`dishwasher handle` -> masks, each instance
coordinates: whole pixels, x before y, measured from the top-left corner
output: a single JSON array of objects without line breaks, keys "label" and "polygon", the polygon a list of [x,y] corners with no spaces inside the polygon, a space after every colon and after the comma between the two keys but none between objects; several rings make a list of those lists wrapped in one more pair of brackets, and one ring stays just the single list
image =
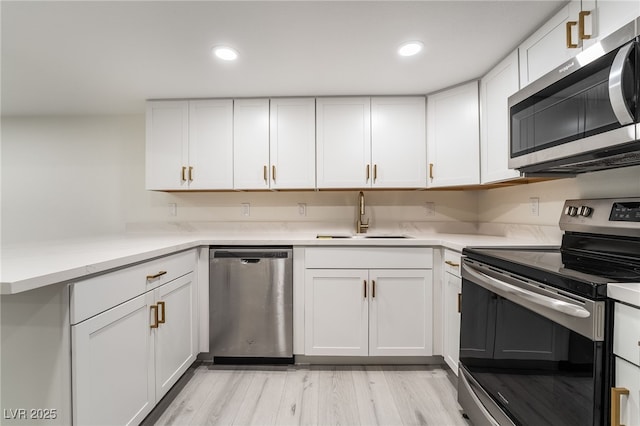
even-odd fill
[{"label": "dishwasher handle", "polygon": [[240,250],[236,251],[228,250],[215,250],[212,254],[212,258],[217,259],[239,259],[244,263],[258,263],[260,259],[287,259],[292,257],[292,253],[291,250]]},{"label": "dishwasher handle", "polygon": [[240,259],[240,262],[245,265],[250,264],[256,264],[260,262],[261,260],[262,259],[252,258],[244,258]]}]

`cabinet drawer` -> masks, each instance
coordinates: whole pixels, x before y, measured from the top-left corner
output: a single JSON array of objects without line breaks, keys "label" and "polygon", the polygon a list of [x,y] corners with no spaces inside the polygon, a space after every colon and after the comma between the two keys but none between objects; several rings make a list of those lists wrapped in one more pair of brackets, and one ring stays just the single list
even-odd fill
[{"label": "cabinet drawer", "polygon": [[619,303],[615,303],[614,334],[613,350],[615,354],[640,367],[640,309]]},{"label": "cabinet drawer", "polygon": [[447,272],[459,277],[461,276],[461,254],[458,252],[446,249],[445,248],[444,255],[444,268],[445,272]]},{"label": "cabinet drawer", "polygon": [[321,269],[325,268],[336,269],[431,269],[433,264],[433,252],[432,248],[398,247],[387,248],[375,247],[332,247],[328,248],[307,248],[305,255],[306,269]]},{"label": "cabinet drawer", "polygon": [[75,324],[137,296],[145,292],[193,271],[195,267],[196,255],[194,249],[180,253],[160,258],[111,272],[72,284],[70,292],[70,316],[71,324]]}]

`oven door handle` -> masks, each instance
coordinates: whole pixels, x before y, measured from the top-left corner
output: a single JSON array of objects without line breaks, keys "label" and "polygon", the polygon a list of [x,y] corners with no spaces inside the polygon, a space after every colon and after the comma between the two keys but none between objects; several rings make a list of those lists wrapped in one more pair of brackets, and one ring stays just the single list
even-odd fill
[{"label": "oven door handle", "polygon": [[573,317],[582,318],[587,318],[591,315],[589,311],[581,306],[542,295],[520,288],[502,281],[478,271],[470,265],[464,263],[463,268],[472,276],[487,285],[501,290],[512,295],[516,296],[536,304]]}]

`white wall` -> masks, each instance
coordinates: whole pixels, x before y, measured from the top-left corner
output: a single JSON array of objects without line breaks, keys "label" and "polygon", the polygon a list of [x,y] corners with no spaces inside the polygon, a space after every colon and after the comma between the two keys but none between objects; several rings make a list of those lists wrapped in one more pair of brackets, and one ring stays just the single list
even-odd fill
[{"label": "white wall", "polygon": [[[478,207],[478,222],[495,223],[545,225],[557,225],[565,200],[579,198],[632,197],[640,197],[640,166],[582,174],[577,177],[502,188],[483,191],[479,196]],[[529,210],[529,200],[532,196],[539,198],[539,216],[532,216]]]},{"label": "white wall", "polygon": [[120,117],[86,117],[2,118],[2,243],[35,241],[119,232],[124,230],[127,211],[125,194],[130,186],[140,186],[135,182],[131,182],[130,176],[144,167],[138,155],[139,146],[144,140],[144,122],[141,116],[124,116]]}]

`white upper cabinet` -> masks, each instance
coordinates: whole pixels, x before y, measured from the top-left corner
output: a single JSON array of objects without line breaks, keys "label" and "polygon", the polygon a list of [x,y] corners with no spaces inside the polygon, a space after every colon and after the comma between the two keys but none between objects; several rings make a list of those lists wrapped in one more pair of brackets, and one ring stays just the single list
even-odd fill
[{"label": "white upper cabinet", "polygon": [[426,170],[425,113],[425,97],[411,97],[337,98],[317,98],[317,166],[318,188],[420,188],[425,186]]},{"label": "white upper cabinet", "polygon": [[605,37],[611,33],[639,16],[640,16],[640,1],[636,0],[597,0],[596,4],[597,10],[597,20],[598,38]]},{"label": "white upper cabinet", "polygon": [[317,167],[317,188],[362,188],[370,186],[371,174],[371,168],[370,164],[371,150],[370,98],[344,97],[346,98],[317,98],[316,103]]},{"label": "white upper cabinet", "polygon": [[496,66],[485,76],[480,80],[480,112],[481,122],[480,126],[481,178],[481,183],[492,183],[516,178],[520,176],[519,172],[508,168],[509,148],[509,120],[508,97],[518,91],[519,87],[518,54],[516,50]]},{"label": "white upper cabinet", "polygon": [[545,24],[520,45],[520,80],[521,88],[544,75],[590,46],[640,15],[640,3],[636,0],[572,0]]},{"label": "white upper cabinet", "polygon": [[146,189],[157,190],[179,190],[188,188],[187,174],[188,170],[188,141],[189,133],[188,129],[189,123],[188,113],[189,113],[188,101],[152,101],[147,103],[146,120]]},{"label": "white upper cabinet", "polygon": [[233,120],[231,100],[208,100],[206,101],[151,101],[147,103],[146,126],[146,188],[154,190],[221,189],[232,189],[232,126]]},{"label": "white upper cabinet", "polygon": [[234,134],[233,138],[234,150],[234,189],[269,189],[269,99],[242,99],[234,101]]},{"label": "white upper cabinet", "polygon": [[186,172],[189,178],[189,189],[233,189],[233,100],[199,100],[189,101],[189,148],[188,152],[190,169]]},{"label": "white upper cabinet", "polygon": [[[578,53],[577,44],[578,35],[576,27],[571,24],[573,16],[577,19],[582,2],[574,0],[564,7],[546,23],[519,46],[520,63],[520,79],[521,87],[525,86],[539,78]],[[576,44],[575,48],[568,47],[569,44]],[[570,31],[566,31],[568,23]]]},{"label": "white upper cabinet", "polygon": [[427,164],[426,166],[425,97],[380,97],[371,99],[371,151],[372,173],[370,181],[373,188],[420,188],[425,186]]},{"label": "white upper cabinet", "polygon": [[480,180],[479,153],[479,108],[478,81],[465,84],[431,95],[427,96],[427,155],[429,167],[428,187],[440,187],[478,184]]},{"label": "white upper cabinet", "polygon": [[315,98],[293,98],[289,99],[270,99],[270,189],[315,189],[316,170],[315,151]]}]

